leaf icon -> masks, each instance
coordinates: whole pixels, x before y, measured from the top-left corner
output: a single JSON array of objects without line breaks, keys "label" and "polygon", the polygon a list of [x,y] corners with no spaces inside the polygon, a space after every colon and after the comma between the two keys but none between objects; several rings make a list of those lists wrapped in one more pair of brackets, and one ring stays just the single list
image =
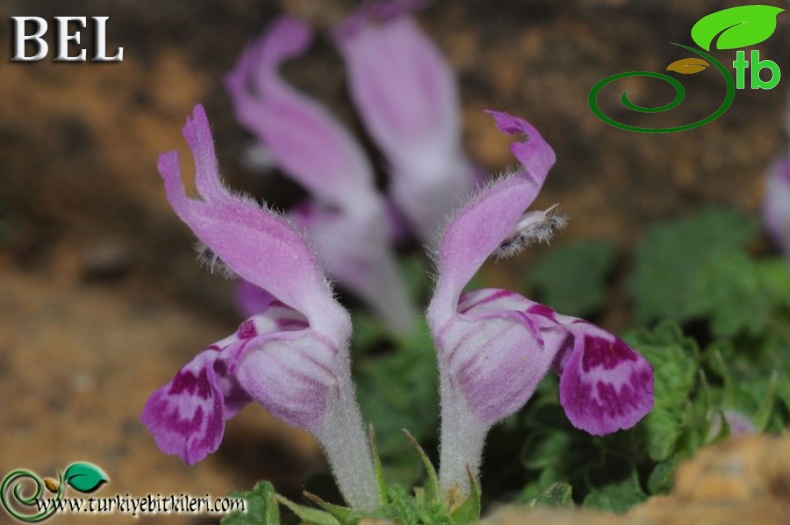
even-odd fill
[{"label": "leaf icon", "polygon": [[89,463],[83,462],[78,462],[70,465],[66,470],[64,474],[64,481],[73,488],[80,492],[87,493],[93,492],[104,483],[109,481],[108,476],[98,467]]},{"label": "leaf icon", "polygon": [[683,74],[693,74],[701,72],[711,65],[708,62],[700,58],[686,58],[674,62],[667,66],[666,71],[672,71]]},{"label": "leaf icon", "polygon": [[769,38],[776,29],[776,18],[783,9],[765,5],[747,5],[722,10],[710,14],[702,18],[692,27],[691,36],[695,43],[708,52],[715,37],[719,36],[716,44],[716,49],[733,49],[755,45]]}]

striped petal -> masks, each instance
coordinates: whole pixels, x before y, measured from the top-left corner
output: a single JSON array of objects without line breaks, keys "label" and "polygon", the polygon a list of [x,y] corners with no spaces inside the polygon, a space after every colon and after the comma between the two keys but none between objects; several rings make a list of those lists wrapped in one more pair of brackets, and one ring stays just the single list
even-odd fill
[{"label": "striped petal", "polygon": [[335,206],[345,206],[366,198],[374,191],[372,167],[362,149],[347,130],[322,106],[312,99],[295,90],[283,80],[278,71],[282,63],[305,52],[312,40],[312,30],[305,24],[293,18],[281,16],[264,34],[245,49],[232,72],[226,76],[226,80],[238,121],[250,130],[267,149],[281,168],[319,199]]},{"label": "striped petal", "polygon": [[334,334],[340,340],[347,338],[349,329],[347,314],[334,299],[328,282],[316,262],[315,257],[302,236],[283,218],[249,200],[231,194],[222,188],[216,165],[202,163],[214,157],[207,120],[199,118],[203,111],[201,106],[197,106],[192,122],[202,136],[208,138],[199,142],[190,142],[201,182],[197,189],[204,188],[203,200],[188,198],[181,178],[178,153],[173,151],[160,155],[158,167],[165,184],[166,194],[174,210],[212,252],[240,277],[266,290],[278,299],[304,314],[315,328]]},{"label": "striped petal", "polygon": [[391,175],[390,192],[393,199],[418,235],[425,240],[431,239],[445,216],[473,189],[475,182],[475,168],[463,151],[461,141],[460,110],[457,86],[451,70],[438,49],[422,31],[407,12],[418,4],[386,1],[364,6],[336,29],[335,40],[346,63],[351,95],[366,127],[387,159]]}]

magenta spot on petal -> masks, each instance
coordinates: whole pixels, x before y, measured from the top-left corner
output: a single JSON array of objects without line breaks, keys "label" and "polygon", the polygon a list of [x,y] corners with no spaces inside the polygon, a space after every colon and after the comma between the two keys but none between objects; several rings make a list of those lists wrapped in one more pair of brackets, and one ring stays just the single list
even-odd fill
[{"label": "magenta spot on petal", "polygon": [[582,368],[584,372],[588,372],[595,367],[600,367],[606,370],[610,370],[614,368],[624,361],[637,361],[637,356],[621,339],[616,339],[612,341],[599,337],[585,337],[583,357],[582,360]]},{"label": "magenta spot on petal", "polygon": [[250,318],[241,323],[237,331],[237,336],[241,339],[247,339],[257,336],[257,330],[254,323]]},{"label": "magenta spot on petal", "polygon": [[191,396],[196,396],[202,399],[209,399],[213,394],[213,390],[208,378],[208,373],[205,369],[201,369],[199,375],[195,376],[192,372],[184,370],[179,371],[172,381],[167,394],[172,396],[177,395],[181,395],[185,393]]}]

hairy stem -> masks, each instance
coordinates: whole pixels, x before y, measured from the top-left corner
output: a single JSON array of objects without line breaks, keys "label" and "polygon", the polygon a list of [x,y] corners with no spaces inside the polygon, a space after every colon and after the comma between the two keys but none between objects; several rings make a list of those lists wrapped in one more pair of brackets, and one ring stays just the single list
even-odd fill
[{"label": "hairy stem", "polygon": [[322,446],[328,458],[334,476],[341,492],[349,505],[355,509],[368,510],[375,510],[380,504],[378,492],[370,448],[358,404],[356,402],[350,376],[340,379],[341,386],[339,395],[329,403],[328,409],[321,426],[315,434]]},{"label": "hairy stem", "polygon": [[454,486],[458,487],[463,495],[468,494],[471,489],[467,473],[467,468],[471,470],[473,476],[477,479],[482,459],[483,448],[488,427],[482,423],[478,419],[469,409],[459,385],[454,384],[454,380],[442,372],[441,377],[441,411],[440,460],[440,471],[439,476],[442,493],[446,493]]}]

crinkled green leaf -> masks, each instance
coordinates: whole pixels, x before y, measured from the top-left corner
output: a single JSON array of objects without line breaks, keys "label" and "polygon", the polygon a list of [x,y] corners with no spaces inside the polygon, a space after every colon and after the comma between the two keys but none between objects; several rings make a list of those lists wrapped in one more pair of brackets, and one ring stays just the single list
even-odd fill
[{"label": "crinkled green leaf", "polygon": [[63,478],[66,483],[78,491],[85,493],[90,493],[95,491],[104,483],[109,481],[107,474],[100,468],[90,463],[82,462],[78,462],[70,465],[64,473]]},{"label": "crinkled green leaf", "polygon": [[616,258],[616,248],[610,243],[603,240],[584,240],[562,246],[552,250],[535,265],[530,276],[530,284],[538,293],[542,302],[566,315],[584,316],[602,308],[606,300],[606,278],[611,271]]},{"label": "crinkled green leaf", "polygon": [[[584,470],[601,454],[592,437],[569,426],[566,419],[566,427],[546,427],[542,429],[527,428],[526,439],[521,449],[521,464],[526,471],[531,482],[523,488],[518,500],[526,504],[541,496],[555,483],[568,483],[584,493]],[[495,473],[497,469],[489,469],[489,472]]]},{"label": "crinkled green leaf", "polygon": [[556,465],[569,457],[578,444],[578,437],[571,433],[563,432],[552,432],[548,435],[538,435],[534,440],[528,438],[522,450],[521,457],[521,462],[526,468],[533,469],[542,469]]},{"label": "crinkled green leaf", "polygon": [[709,315],[711,329],[715,337],[729,337],[741,332],[757,335],[762,332],[771,308],[771,302],[766,300],[769,295],[758,265],[754,260],[739,252],[728,252],[709,259],[703,263],[689,293],[689,305],[691,310]]},{"label": "crinkled green leaf", "polygon": [[[625,513],[633,506],[643,501],[648,497],[642,489],[637,471],[633,466],[621,461],[612,458],[593,468],[604,475],[615,480],[602,485],[594,485],[582,502],[583,506],[613,512],[619,514]],[[624,468],[628,470],[621,478],[619,472]],[[617,471],[615,475],[612,470]]]},{"label": "crinkled green leaf", "polygon": [[695,43],[708,52],[714,39],[719,36],[716,45],[716,49],[733,49],[751,46],[758,44],[769,38],[775,30],[777,25],[776,18],[783,9],[765,5],[746,5],[722,10],[710,14],[702,18],[692,27],[691,36]]},{"label": "crinkled green leaf", "polygon": [[761,260],[756,262],[760,280],[763,288],[768,293],[766,297],[774,307],[790,307],[790,270],[786,260],[778,259]]},{"label": "crinkled green leaf", "polygon": [[397,523],[413,525],[456,525],[441,503],[426,501],[413,496],[399,484],[392,484],[387,487],[389,504],[372,513],[370,517],[375,518],[385,518],[392,519]]},{"label": "crinkled green leaf", "polygon": [[690,407],[688,402],[694,386],[699,364],[699,351],[694,341],[685,337],[677,326],[672,323],[663,323],[651,332],[646,331],[634,332],[623,337],[625,341],[646,358],[654,368],[654,408],[639,424],[645,436],[648,454],[655,461],[664,461],[670,457],[683,430],[683,425]]},{"label": "crinkled green leaf", "polygon": [[273,486],[269,481],[264,481],[256,484],[254,488],[250,491],[244,492],[232,492],[228,497],[246,500],[246,512],[234,511],[220,520],[222,525],[280,525],[280,515],[275,491]]},{"label": "crinkled green leaf", "polygon": [[527,507],[557,507],[572,508],[574,505],[572,497],[573,491],[572,486],[567,483],[556,482],[547,488],[543,493],[527,502]]},{"label": "crinkled green leaf", "polygon": [[734,251],[741,251],[757,231],[756,223],[729,210],[707,209],[692,217],[653,227],[647,234],[643,242],[636,251],[634,272],[629,283],[629,290],[633,299],[637,322],[642,324],[661,319],[683,321],[702,313],[690,293],[710,261]]}]

